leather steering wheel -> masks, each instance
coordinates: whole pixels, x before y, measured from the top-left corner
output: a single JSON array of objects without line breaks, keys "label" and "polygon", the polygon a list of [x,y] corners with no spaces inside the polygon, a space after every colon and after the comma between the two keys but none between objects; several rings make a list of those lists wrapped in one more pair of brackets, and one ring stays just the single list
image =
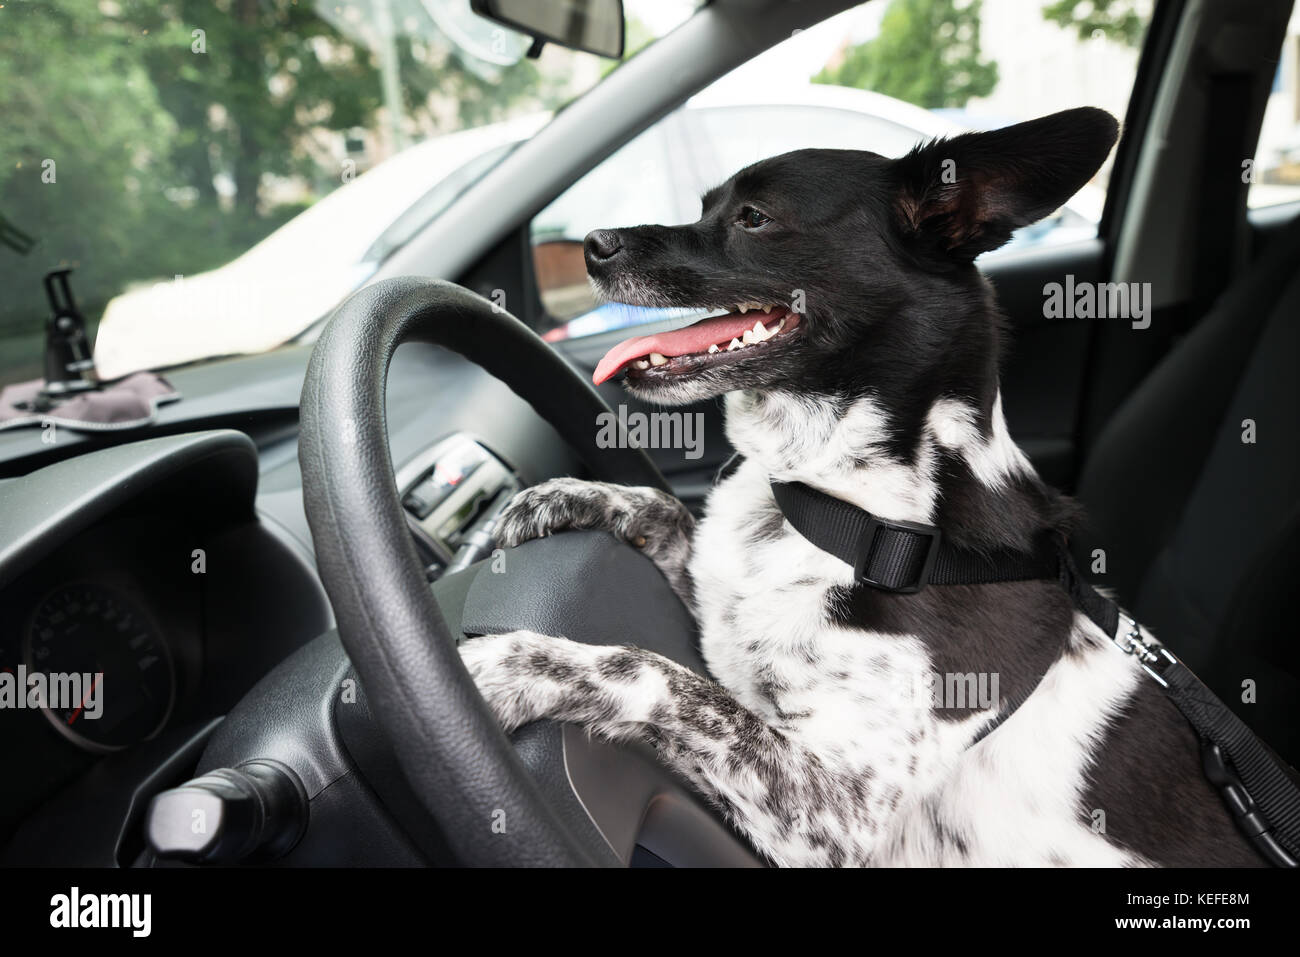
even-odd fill
[{"label": "leather steering wheel", "polygon": [[[388,366],[398,345],[415,339],[445,347],[479,364],[528,402],[560,433],[598,480],[668,488],[659,470],[641,449],[597,449],[596,415],[610,410],[593,387],[529,328],[485,299],[453,283],[410,278],[381,281],[354,294],[335,311],[315,346],[302,391],[299,453],[306,509],[322,579],[333,607],[341,640],[407,779],[462,864],[490,866],[590,866],[600,860],[548,806],[461,663],[454,638],[431,592],[409,532],[395,483],[386,426],[385,399]],[[495,834],[492,823],[504,810],[508,827]]]}]

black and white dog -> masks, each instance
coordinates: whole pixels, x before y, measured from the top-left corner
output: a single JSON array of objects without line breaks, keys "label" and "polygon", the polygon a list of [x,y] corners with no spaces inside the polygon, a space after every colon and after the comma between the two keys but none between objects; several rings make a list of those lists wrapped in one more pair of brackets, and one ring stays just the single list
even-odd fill
[{"label": "black and white dog", "polygon": [[[744,463],[712,492],[699,526],[680,502],[653,490],[558,479],[527,490],[512,503],[498,528],[506,546],[566,528],[599,528],[637,545],[659,566],[697,619],[712,681],[644,649],[591,646],[529,632],[486,637],[464,643],[461,654],[487,701],[508,730],[542,717],[574,722],[607,739],[644,739],[712,799],[772,862],[783,865],[1259,865],[1201,773],[1194,732],[1140,669],[1049,580],[942,586],[903,596],[855,585],[853,569],[796,533],[775,505],[770,481],[799,481],[883,518],[940,526],[947,541],[971,549],[1026,549],[1043,530],[1067,530],[1074,516],[1069,502],[1044,484],[1006,430],[997,380],[1004,320],[973,259],[1059,207],[1097,171],[1116,139],[1117,122],[1099,109],[1076,109],[1003,129],[932,142],[896,160],[857,150],[802,150],[756,163],[703,196],[703,217],[693,225],[596,231],[586,239],[588,272],[602,295],[624,303],[731,310],[679,331],[629,340],[612,349],[597,369],[597,382],[623,372],[632,393],[672,405],[726,394],[728,434]],[[1000,703],[1033,691],[996,732],[980,739],[999,707],[946,707],[908,691],[921,675],[996,674]]]}]

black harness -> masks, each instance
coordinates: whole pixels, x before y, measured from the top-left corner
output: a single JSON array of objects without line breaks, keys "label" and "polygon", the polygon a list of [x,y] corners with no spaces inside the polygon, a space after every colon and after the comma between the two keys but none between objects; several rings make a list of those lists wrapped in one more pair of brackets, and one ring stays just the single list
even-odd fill
[{"label": "black harness", "polygon": [[[1208,781],[1218,790],[1242,833],[1272,865],[1297,868],[1300,857],[1300,790],[1283,763],[1191,671],[1115,604],[1082,579],[1060,534],[1043,533],[1029,552],[1010,550],[979,552],[946,544],[939,527],[881,519],[864,510],[801,483],[771,483],[777,505],[795,530],[811,543],[850,565],[859,584],[895,594],[911,594],[931,585],[969,585],[1032,580],[1057,580],[1077,607],[1125,653],[1135,659],[1194,728],[1201,740],[1202,765]],[[976,744],[1011,716],[1036,688],[1036,683],[1008,704],[976,739]]]}]

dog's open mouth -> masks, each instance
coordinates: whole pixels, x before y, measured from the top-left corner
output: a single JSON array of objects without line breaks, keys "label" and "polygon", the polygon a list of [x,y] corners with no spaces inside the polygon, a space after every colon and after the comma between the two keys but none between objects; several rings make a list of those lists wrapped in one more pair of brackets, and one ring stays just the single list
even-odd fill
[{"label": "dog's open mouth", "polygon": [[592,379],[598,385],[624,371],[632,378],[649,378],[696,372],[755,354],[750,350],[770,348],[790,335],[799,324],[800,315],[783,306],[749,302],[737,305],[734,310],[724,315],[707,318],[678,330],[628,339],[613,347],[599,362]]}]

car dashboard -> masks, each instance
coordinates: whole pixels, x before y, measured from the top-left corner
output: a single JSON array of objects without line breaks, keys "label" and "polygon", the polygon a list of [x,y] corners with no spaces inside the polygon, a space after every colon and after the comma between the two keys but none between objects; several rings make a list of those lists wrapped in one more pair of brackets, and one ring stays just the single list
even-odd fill
[{"label": "car dashboard", "polygon": [[[310,349],[297,345],[259,356],[220,361],[167,373],[185,399],[161,410],[152,428],[110,436],[63,435],[47,446],[39,429],[0,434],[0,703],[0,862],[130,865],[143,849],[129,833],[147,791],[186,777],[211,729],[275,665],[334,625],[315,567],[297,460],[297,400]],[[463,359],[434,347],[413,343],[398,350],[389,372],[388,427],[394,471],[416,549],[432,580],[461,558],[516,489],[551,475],[577,472],[578,463],[551,428],[506,387]],[[25,684],[34,673],[83,678],[73,697],[38,699]]]}]

